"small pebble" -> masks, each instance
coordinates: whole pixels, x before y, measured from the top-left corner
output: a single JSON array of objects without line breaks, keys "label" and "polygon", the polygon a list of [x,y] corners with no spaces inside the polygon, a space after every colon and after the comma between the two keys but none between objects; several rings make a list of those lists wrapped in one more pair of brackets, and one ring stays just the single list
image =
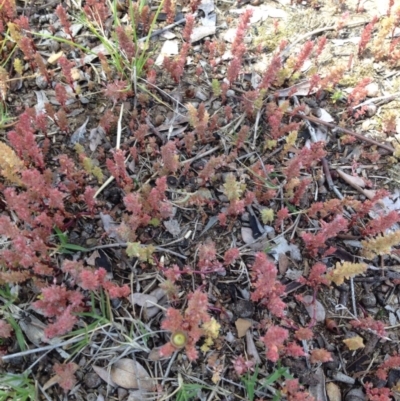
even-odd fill
[{"label": "small pebble", "polygon": [[101,379],[96,373],[92,372],[87,374],[86,374],[84,378],[84,382],[86,387],[91,389],[96,388],[101,384]]},{"label": "small pebble", "polygon": [[252,302],[251,301],[243,300],[238,300],[236,303],[235,308],[235,312],[238,317],[244,318],[248,318],[252,316],[254,312],[254,306]]},{"label": "small pebble", "polygon": [[369,84],[368,84],[365,88],[367,92],[367,97],[377,97],[379,93],[379,87],[377,83],[373,82]]},{"label": "small pebble", "polygon": [[377,303],[376,296],[372,293],[367,293],[362,296],[361,301],[362,305],[367,308],[375,307]]}]

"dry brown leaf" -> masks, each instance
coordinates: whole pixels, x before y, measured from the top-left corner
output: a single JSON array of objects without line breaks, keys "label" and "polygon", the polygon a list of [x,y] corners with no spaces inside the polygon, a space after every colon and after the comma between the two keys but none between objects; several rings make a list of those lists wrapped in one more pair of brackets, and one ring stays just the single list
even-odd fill
[{"label": "dry brown leaf", "polygon": [[235,325],[238,333],[238,337],[241,338],[245,336],[248,329],[251,327],[252,323],[250,320],[240,318],[236,320]]},{"label": "dry brown leaf", "polygon": [[155,384],[154,380],[150,377],[145,368],[140,364],[138,362],[128,358],[124,358],[119,360],[112,366],[111,371],[111,378],[117,385],[127,389],[138,389],[151,390],[154,388]]},{"label": "dry brown leaf", "polygon": [[362,348],[366,347],[365,346],[363,342],[363,338],[359,336],[355,336],[344,340],[343,341],[350,351],[351,350],[356,350]]},{"label": "dry brown leaf", "polygon": [[160,348],[162,347],[158,347],[151,349],[151,350],[147,358],[151,361],[158,361],[164,358],[160,355]]},{"label": "dry brown leaf", "polygon": [[111,378],[110,373],[107,369],[94,365],[93,364],[93,369],[98,375],[98,376],[108,384],[113,387],[115,387],[117,386],[113,381]]}]

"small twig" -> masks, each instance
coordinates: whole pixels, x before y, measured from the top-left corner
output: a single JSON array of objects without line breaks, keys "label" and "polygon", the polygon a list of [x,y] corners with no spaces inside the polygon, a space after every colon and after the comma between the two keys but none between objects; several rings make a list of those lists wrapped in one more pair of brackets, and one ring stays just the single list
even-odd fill
[{"label": "small twig", "polygon": [[253,148],[255,148],[257,137],[257,133],[260,119],[261,115],[261,110],[258,110],[256,117],[256,120],[254,126],[254,131],[253,144]]},{"label": "small twig", "polygon": [[[297,38],[291,43],[282,51],[282,56],[286,56],[290,51],[297,43],[301,42],[309,37],[313,36],[329,31],[334,31],[338,29],[336,25],[337,24],[326,27],[318,28],[312,31],[308,32],[301,36]],[[343,28],[350,28],[362,25],[364,25],[370,22],[371,21],[359,21],[357,22],[352,22],[344,25]]]},{"label": "small twig", "polygon": [[[58,348],[81,341],[83,337],[87,335],[87,333],[84,333],[68,340],[59,343],[46,346],[33,349],[31,349],[8,355],[2,356],[1,359],[2,361],[6,361],[14,358],[27,356],[28,355],[39,352],[52,350]],[[104,326],[103,327],[110,325],[108,324]]]},{"label": "small twig", "polygon": [[190,159],[185,160],[180,163],[182,164],[190,163],[192,162],[208,155],[212,153],[213,153],[220,148],[220,146],[216,146],[216,147],[210,149],[204,152],[205,153],[198,154]]},{"label": "small twig", "polygon": [[322,165],[326,180],[328,187],[328,189],[331,191],[333,189],[334,185],[331,174],[330,173],[329,165],[327,160],[324,156],[321,160]]},{"label": "small twig", "polygon": [[[161,34],[167,31],[176,26],[186,22],[186,18],[183,18],[165,27],[155,31],[150,35],[150,38],[152,38]],[[148,39],[148,35],[144,37],[139,39],[138,42],[143,42],[147,40]],[[195,17],[197,16],[197,12],[196,12],[192,15]]]},{"label": "small twig", "polygon": [[370,138],[368,138],[354,131],[341,127],[337,125],[326,122],[318,118],[311,116],[307,116],[296,112],[295,116],[299,117],[306,120],[329,127],[330,128],[346,134],[351,135],[360,140],[374,145],[382,148],[388,151],[392,154],[395,150],[393,148],[387,145],[378,142]]},{"label": "small twig", "polygon": [[355,293],[353,277],[351,277],[350,280],[350,285],[352,301],[353,315],[354,315],[357,320],[357,310],[355,297]]},{"label": "small twig", "polygon": [[388,102],[394,100],[398,97],[400,97],[400,92],[396,92],[396,93],[388,95],[372,98],[353,107],[351,108],[354,110],[363,106],[373,103],[377,103],[383,101]]},{"label": "small twig", "polygon": [[122,103],[120,111],[120,113],[117,125],[117,133],[116,144],[116,148],[117,150],[120,149],[121,140],[122,128],[122,118],[124,106],[124,104]]}]

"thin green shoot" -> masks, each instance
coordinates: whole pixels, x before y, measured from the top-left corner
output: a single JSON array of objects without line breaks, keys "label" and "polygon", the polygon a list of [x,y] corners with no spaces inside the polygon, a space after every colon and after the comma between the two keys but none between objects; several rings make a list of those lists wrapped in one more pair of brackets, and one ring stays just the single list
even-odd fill
[{"label": "thin green shoot", "polygon": [[[290,373],[288,368],[286,367],[281,367],[279,362],[278,361],[278,365],[274,372],[269,375],[268,377],[263,380],[261,384],[260,389],[261,390],[265,387],[270,387],[272,386],[278,382],[283,380],[284,379],[293,379],[293,377]],[[280,390],[275,390],[275,393],[272,399],[272,401],[279,401],[282,399]]]},{"label": "thin green shoot", "polygon": [[273,385],[274,383],[283,378],[286,379],[291,379],[294,377],[289,373],[289,369],[285,367],[282,367],[278,366],[278,368],[270,375],[263,381],[263,386]]},{"label": "thin green shoot", "polygon": [[148,330],[144,324],[144,323],[139,320],[137,320],[136,323],[139,333],[140,331],[141,336],[139,336],[143,339],[143,343],[144,343],[147,348],[148,346],[148,342],[151,337],[152,337],[152,333]]},{"label": "thin green shoot", "polygon": [[258,377],[259,369],[258,365],[257,365],[254,370],[253,374],[250,374],[250,372],[246,372],[248,373],[243,377],[241,379],[245,387],[247,400],[249,401],[253,401],[255,396],[256,385],[258,381]]},{"label": "thin green shoot", "polygon": [[25,351],[27,348],[24,335],[19,324],[17,322],[11,314],[7,319],[6,319],[10,325],[11,325],[14,331],[15,335],[20,351]]},{"label": "thin green shoot", "polygon": [[12,327],[14,331],[17,342],[21,351],[25,351],[27,348],[24,336],[20,326],[17,322],[12,314],[15,310],[14,303],[16,301],[17,297],[11,293],[10,285],[6,284],[0,287],[0,297],[3,302],[2,309],[4,311],[8,309],[11,312],[5,312],[6,320]]},{"label": "thin green shoot", "polygon": [[175,400],[178,401],[189,401],[194,399],[198,399],[198,392],[205,388],[201,384],[193,383],[182,383],[182,385],[178,388],[180,389],[176,392],[176,396]]},{"label": "thin green shoot", "polygon": [[8,124],[13,120],[13,117],[10,117],[10,114],[9,116],[8,111],[6,105],[2,102],[0,102],[0,128],[2,128]]},{"label": "thin green shoot", "polygon": [[35,386],[33,382],[28,378],[30,372],[25,372],[21,374],[16,374],[6,373],[0,375],[0,401],[7,401],[11,400],[16,401],[35,401],[37,398]]},{"label": "thin green shoot", "polygon": [[81,50],[86,54],[98,55],[90,49],[91,48],[86,47],[67,39],[60,37],[42,33],[31,31],[26,31],[29,33],[33,35],[41,37],[46,39],[50,39],[69,45],[69,46],[77,48]]},{"label": "thin green shoot", "polygon": [[60,242],[60,243],[57,248],[57,252],[60,253],[72,253],[72,251],[76,251],[87,252],[88,250],[87,248],[74,244],[69,243],[67,235],[61,231],[58,227],[55,227],[54,229],[56,233],[55,236],[57,236]]}]

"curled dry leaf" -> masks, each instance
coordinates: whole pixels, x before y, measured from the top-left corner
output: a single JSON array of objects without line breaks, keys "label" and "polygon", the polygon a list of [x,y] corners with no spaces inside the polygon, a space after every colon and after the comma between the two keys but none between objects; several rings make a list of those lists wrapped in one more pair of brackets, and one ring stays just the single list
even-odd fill
[{"label": "curled dry leaf", "polygon": [[326,391],[329,401],[341,401],[342,399],[340,389],[334,382],[328,382],[326,385]]},{"label": "curled dry leaf", "polygon": [[325,386],[326,378],[323,370],[320,366],[315,372],[315,379],[316,377],[315,383],[311,384],[309,388],[309,393],[313,396],[315,400],[323,401],[327,401],[326,391]]},{"label": "curled dry leaf", "polygon": [[114,383],[124,388],[129,389],[134,389],[151,390],[155,387],[155,382],[149,375],[143,366],[136,361],[128,358],[123,358],[118,361],[112,366],[111,371],[111,378]]},{"label": "curled dry leaf", "polygon": [[[158,305],[164,306],[167,302],[166,297],[166,291],[163,289],[158,287],[149,294],[151,296],[155,297]],[[153,305],[149,305],[149,303],[147,304],[147,308],[146,315],[147,313],[147,318],[150,319],[156,315],[160,310],[159,306]]]},{"label": "curled dry leaf", "polygon": [[248,355],[254,358],[253,359],[256,365],[258,365],[262,363],[261,359],[259,355],[256,347],[254,341],[254,337],[251,331],[247,329],[246,334],[246,345],[247,355]]},{"label": "curled dry leaf", "polygon": [[89,118],[87,118],[83,124],[79,127],[76,130],[72,135],[70,139],[70,144],[73,145],[77,144],[78,143],[83,143],[84,139],[85,141],[86,127],[89,121]]},{"label": "curled dry leaf", "polygon": [[89,148],[93,153],[102,142],[105,138],[106,134],[104,130],[101,126],[96,127],[90,130],[89,139]]},{"label": "curled dry leaf", "polygon": [[178,237],[181,232],[181,228],[178,221],[176,219],[172,219],[168,221],[164,221],[164,223],[163,223],[167,230],[173,237]]},{"label": "curled dry leaf", "polygon": [[137,305],[141,307],[149,307],[153,306],[158,303],[157,302],[157,298],[154,296],[147,294],[137,293],[133,293],[131,296],[131,301],[133,305]]},{"label": "curled dry leaf", "polygon": [[321,322],[325,320],[326,315],[324,306],[317,300],[313,300],[313,296],[307,295],[303,297],[303,299],[305,308],[312,319],[313,319],[314,317],[317,322]]}]

